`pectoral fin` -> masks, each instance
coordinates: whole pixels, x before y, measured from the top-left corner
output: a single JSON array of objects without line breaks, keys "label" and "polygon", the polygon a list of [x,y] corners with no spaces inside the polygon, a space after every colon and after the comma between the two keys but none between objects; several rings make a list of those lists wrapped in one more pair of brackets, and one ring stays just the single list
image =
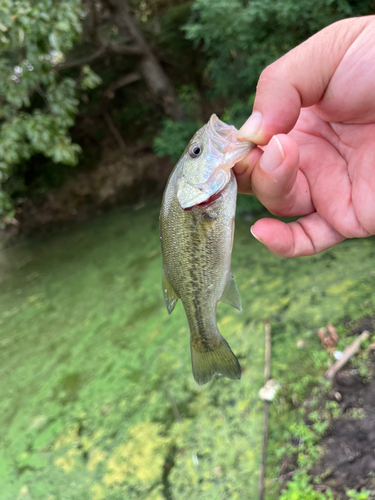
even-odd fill
[{"label": "pectoral fin", "polygon": [[226,287],[220,300],[223,302],[228,304],[241,311],[241,300],[240,295],[236,286],[233,275],[230,272],[230,275],[226,285]]},{"label": "pectoral fin", "polygon": [[169,315],[171,314],[178,300],[178,296],[177,295],[174,291],[172,286],[163,269],[162,274],[162,284],[164,297],[166,305]]}]

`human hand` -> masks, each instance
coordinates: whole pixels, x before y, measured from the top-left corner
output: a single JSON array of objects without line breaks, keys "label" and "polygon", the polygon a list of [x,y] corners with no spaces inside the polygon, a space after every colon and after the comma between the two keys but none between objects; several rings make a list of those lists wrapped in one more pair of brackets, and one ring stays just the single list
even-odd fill
[{"label": "human hand", "polygon": [[237,135],[240,140],[250,140],[265,148],[256,148],[243,160],[234,167],[240,192],[254,194],[271,213],[281,216],[305,216],[296,221],[286,224],[278,220],[266,218],[256,222],[252,228],[252,234],[277,255],[287,257],[315,254],[333,246],[347,238],[359,238],[375,234],[375,15],[340,21],[324,29],[265,69],[259,78],[253,113]]}]

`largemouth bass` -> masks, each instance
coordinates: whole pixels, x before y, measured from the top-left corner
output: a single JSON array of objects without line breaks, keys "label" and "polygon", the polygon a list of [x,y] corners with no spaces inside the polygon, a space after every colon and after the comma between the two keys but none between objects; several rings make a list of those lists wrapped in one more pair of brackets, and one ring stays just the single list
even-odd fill
[{"label": "largemouth bass", "polygon": [[233,379],[240,379],[241,369],[239,362],[226,341],[219,332],[216,322],[216,309],[218,301],[226,302],[241,311],[241,299],[230,270],[237,191],[236,179],[231,169],[235,163],[244,158],[255,145],[249,142],[238,142],[235,137],[237,130],[218,119],[216,115],[212,115],[210,121],[196,132],[170,176],[164,194],[160,216],[160,236],[163,259],[163,273],[162,282],[164,297],[169,314],[171,314],[178,300],[182,301],[190,328],[192,370],[196,382],[201,385],[206,383],[216,375],[220,375]]}]

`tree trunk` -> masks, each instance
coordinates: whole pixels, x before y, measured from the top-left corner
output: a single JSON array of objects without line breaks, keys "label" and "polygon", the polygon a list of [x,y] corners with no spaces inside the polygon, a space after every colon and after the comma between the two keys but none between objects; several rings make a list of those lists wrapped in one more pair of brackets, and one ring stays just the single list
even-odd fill
[{"label": "tree trunk", "polygon": [[181,107],[173,87],[168,77],[147,44],[137,27],[136,23],[131,14],[126,0],[102,0],[110,11],[113,22],[117,27],[120,34],[127,39],[130,34],[136,45],[141,49],[142,53],[139,68],[150,91],[156,101],[162,104],[166,114],[174,120],[180,120],[186,117],[184,112]]}]

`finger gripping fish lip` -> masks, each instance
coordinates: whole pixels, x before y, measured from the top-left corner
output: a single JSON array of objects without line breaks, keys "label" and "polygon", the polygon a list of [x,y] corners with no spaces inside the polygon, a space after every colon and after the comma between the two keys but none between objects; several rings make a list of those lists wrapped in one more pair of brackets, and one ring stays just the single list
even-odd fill
[{"label": "finger gripping fish lip", "polygon": [[217,117],[214,113],[206,126],[208,135],[211,140],[219,151],[223,153],[237,152],[239,154],[252,149],[257,146],[249,141],[243,141],[241,142],[237,140],[237,136],[238,130],[232,125],[228,125]]}]

